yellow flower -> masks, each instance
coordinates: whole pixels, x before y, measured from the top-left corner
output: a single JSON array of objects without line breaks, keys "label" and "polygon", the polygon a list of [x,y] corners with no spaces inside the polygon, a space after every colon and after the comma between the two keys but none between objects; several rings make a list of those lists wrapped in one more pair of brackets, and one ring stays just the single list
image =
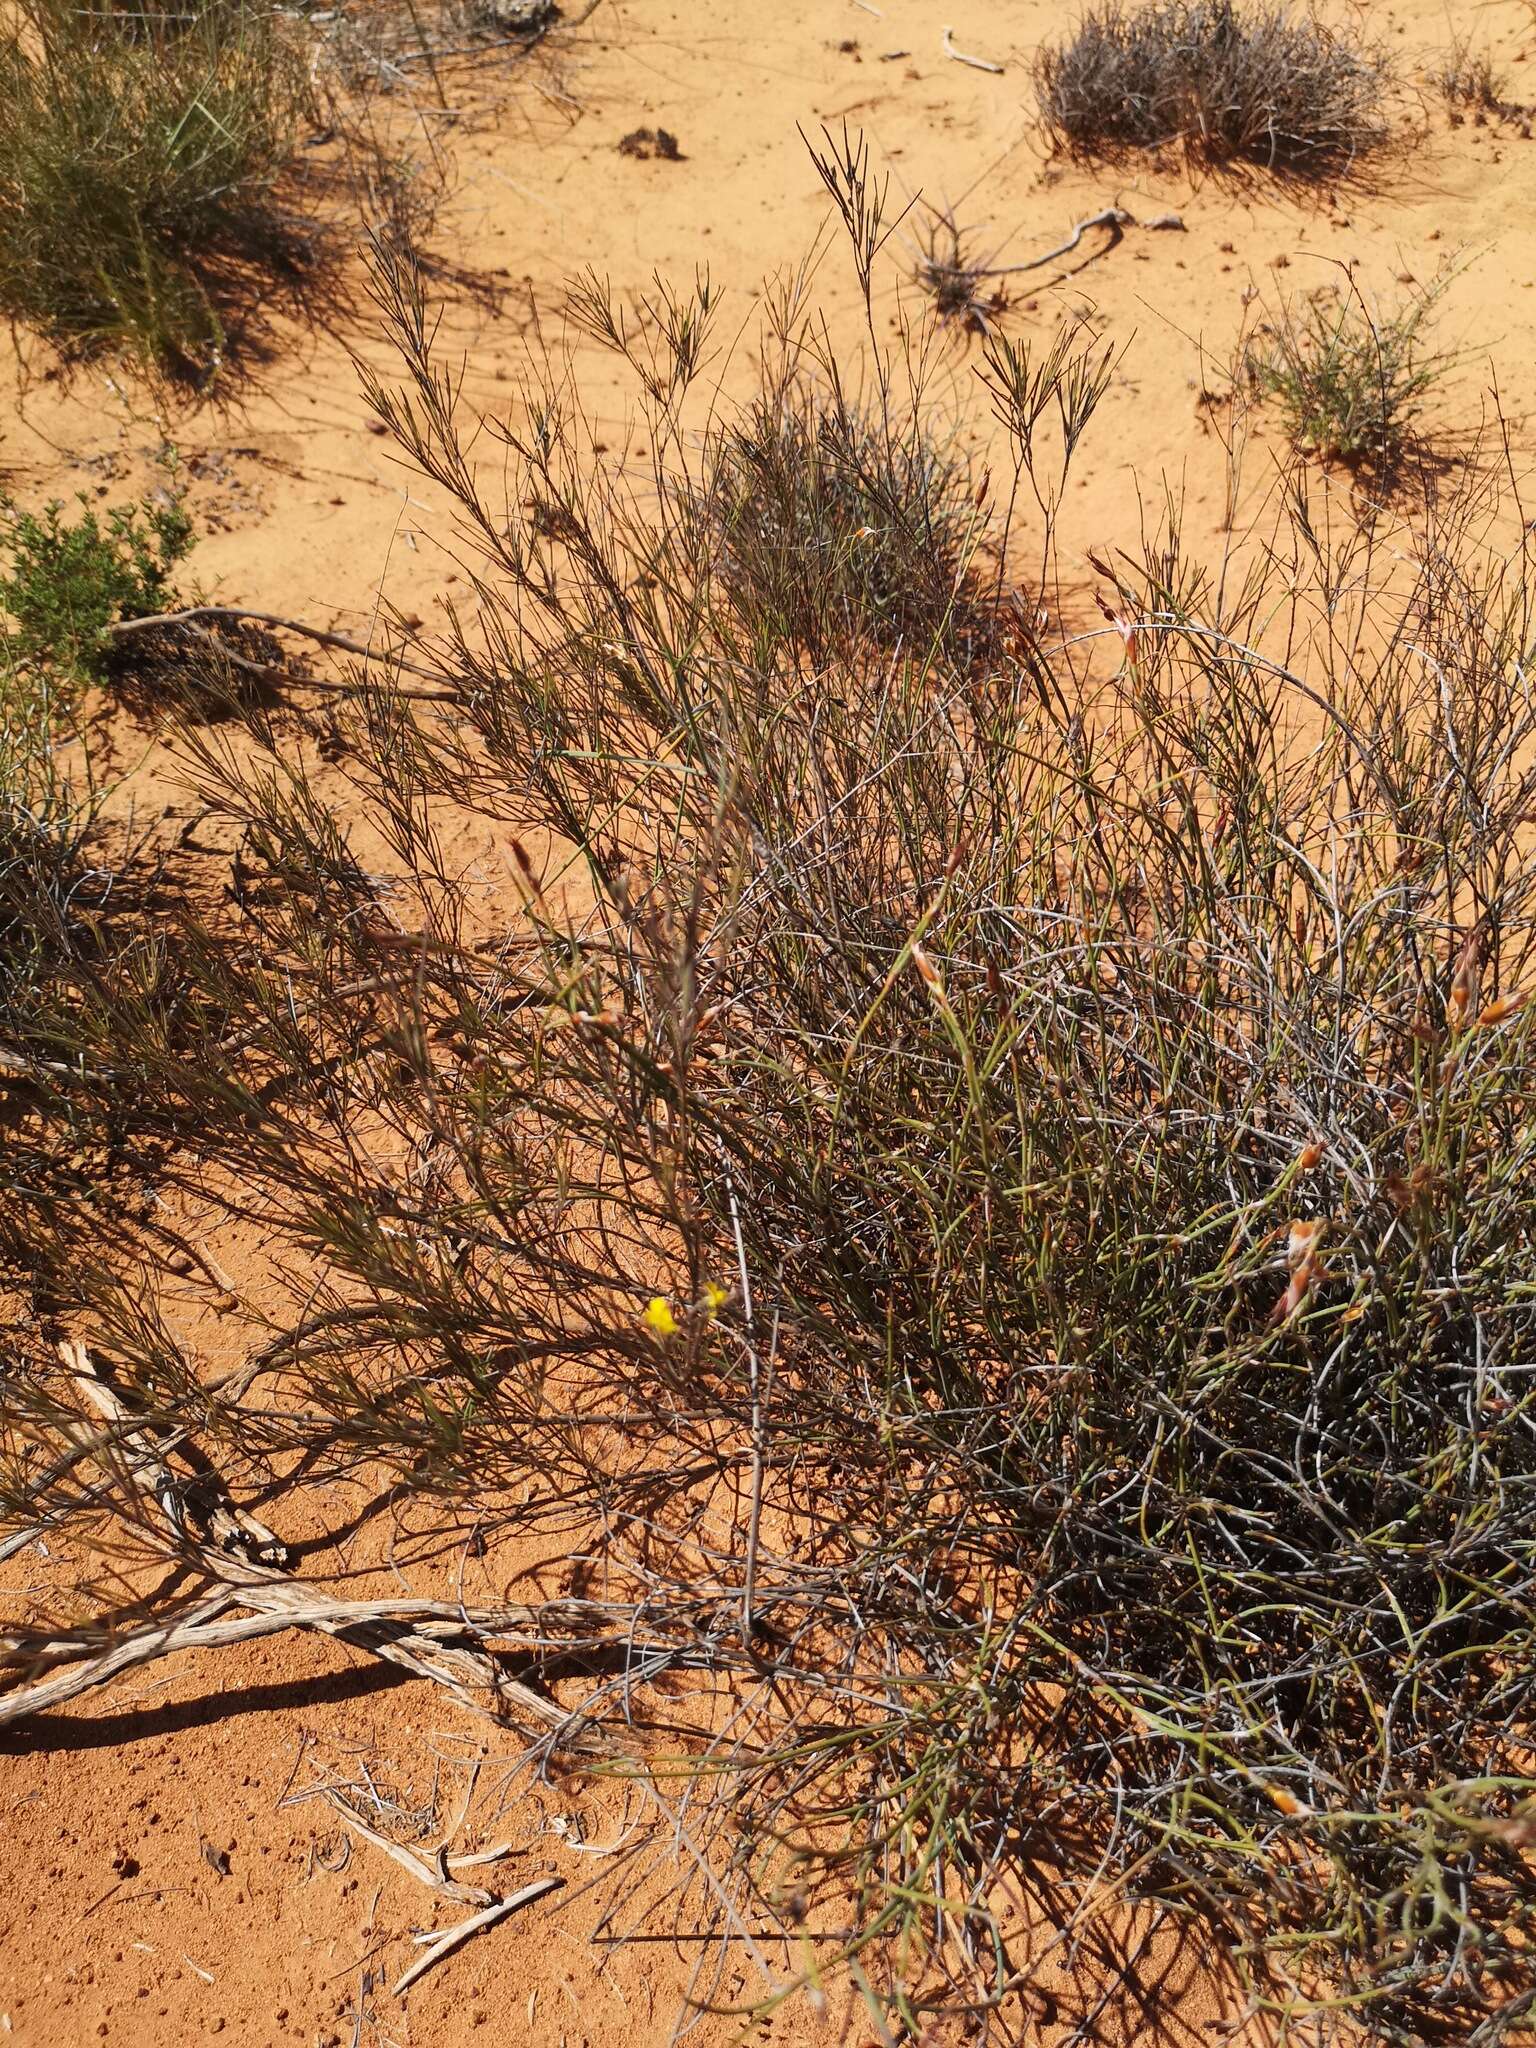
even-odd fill
[{"label": "yellow flower", "polygon": [[728,1299],[727,1290],[713,1283],[705,1283],[701,1299],[706,1316],[712,1320]]},{"label": "yellow flower", "polygon": [[651,1298],[640,1319],[657,1337],[664,1339],[678,1334],[679,1325],[666,1299],[659,1295]]}]

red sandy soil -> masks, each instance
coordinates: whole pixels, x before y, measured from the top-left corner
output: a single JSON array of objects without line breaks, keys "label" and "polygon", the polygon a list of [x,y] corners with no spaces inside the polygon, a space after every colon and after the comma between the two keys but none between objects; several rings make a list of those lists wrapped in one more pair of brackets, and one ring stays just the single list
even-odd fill
[{"label": "red sandy soil", "polygon": [[[1096,171],[1049,162],[1033,119],[1027,62],[1066,11],[1034,1],[720,1],[610,0],[524,65],[491,55],[447,71],[448,96],[475,110],[450,138],[457,175],[431,246],[501,290],[500,311],[450,295],[443,332],[466,359],[465,404],[494,411],[513,405],[533,334],[559,337],[563,280],[589,265],[627,296],[705,264],[729,298],[722,334],[742,337],[720,372],[731,389],[751,379],[754,307],[765,274],[796,264],[824,225],[828,207],[795,125],[862,128],[894,194],[949,202],[1002,262],[1027,260],[1113,201],[1142,223],[1173,212],[1183,227],[1133,227],[1102,257],[1091,233],[1073,256],[1017,282],[1008,331],[1038,337],[1079,314],[1128,350],[1076,470],[1061,533],[1069,573],[1094,549],[1131,546],[1172,490],[1196,551],[1221,547],[1227,460],[1200,400],[1258,303],[1334,281],[1349,263],[1365,292],[1388,298],[1458,262],[1437,316],[1436,339],[1460,355],[1446,388],[1446,427],[1468,441],[1495,384],[1522,463],[1536,375],[1526,333],[1536,301],[1536,147],[1520,117],[1453,124],[1428,88],[1402,108],[1411,145],[1364,177],[1321,194],[1192,176],[1175,157]],[[535,2048],[642,2048],[671,2039],[699,1956],[685,1940],[596,1946],[603,1847],[623,1823],[623,1797],[574,1776],[508,1782],[518,1742],[325,1639],[292,1636],[171,1661],[9,1735],[0,1747],[0,1802],[8,1823],[0,1917],[0,2034],[49,2048],[97,2041],[458,2045],[515,2039]],[[264,368],[198,408],[166,409],[123,371],[0,379],[0,469],[17,499],[137,493],[167,440],[178,449],[202,543],[192,567],[210,594],[366,636],[382,600],[431,624],[457,579],[439,510],[367,423],[353,351],[383,365],[359,271],[351,301],[324,332],[279,324]],[[402,2001],[387,1990],[410,1956],[410,1930],[459,1917],[365,1842],[344,1840],[323,1802],[281,1803],[318,1773],[369,1770],[421,1805],[439,1774],[438,1818],[451,1823],[478,1756],[473,1838],[517,1845],[497,1884],[559,1873],[568,1888],[460,1951]],[[1095,2025],[1104,2042],[1188,2044],[1218,2040],[1240,2009],[1207,1957],[1156,1943]],[[116,816],[168,843],[194,820],[148,725],[121,715],[104,734]],[[397,1513],[377,1518],[315,1568],[386,1570],[423,1593],[448,1584]],[[1506,71],[1508,100],[1536,99],[1536,25],[1512,1],[1454,13]],[[1418,0],[1358,12],[1417,80],[1451,40],[1448,9]],[[1027,2038],[1051,2043],[1108,1988],[1101,1959],[1045,1964]],[[956,332],[934,355],[933,399],[978,448],[990,432],[974,347]],[[607,360],[589,343],[576,361],[609,461],[644,461]],[[787,2041],[868,2037],[858,2011],[799,2002],[768,2029]],[[60,1594],[70,1568],[43,1540],[6,1567],[18,1599]],[[195,1276],[184,1282],[185,1326],[212,1370],[233,1341]],[[237,1231],[210,1227],[203,1240],[246,1294],[260,1285],[261,1263]],[[465,1597],[518,1599],[527,1558],[479,1560]],[[899,236],[881,275],[879,318],[920,310]],[[833,244],[820,277],[835,329],[853,320],[853,281]],[[621,154],[620,139],[641,126],[676,135],[680,162]],[[751,1961],[731,1955],[719,1993],[731,2000],[755,1989]],[[947,59],[940,44],[947,24],[957,46],[1003,65],[1001,76]],[[1248,446],[1248,474],[1260,488],[1272,452],[1260,428]],[[736,2038],[735,2021],[694,2021],[700,2044]],[[191,845],[217,867],[230,850],[192,831]],[[362,1494],[328,1503],[339,1525],[365,1504]],[[1347,514],[1350,482],[1318,473]],[[1108,1912],[1111,1935],[1132,1946],[1136,1928]]]}]

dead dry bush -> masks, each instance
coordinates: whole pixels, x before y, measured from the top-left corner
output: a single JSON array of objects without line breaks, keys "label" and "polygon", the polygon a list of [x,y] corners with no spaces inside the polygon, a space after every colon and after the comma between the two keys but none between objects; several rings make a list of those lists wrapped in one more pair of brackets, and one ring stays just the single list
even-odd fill
[{"label": "dead dry bush", "polygon": [[[289,1265],[292,1302],[266,1301],[243,1368],[211,1388],[163,1315],[147,1261],[110,1287],[86,1281],[71,1315],[118,1416],[84,1463],[81,1355],[40,1349],[5,1379],[5,1487],[17,1525],[57,1518],[79,1549],[178,1557],[225,1624],[266,1561],[184,1460],[188,1442],[281,1530],[286,1492],[382,1469],[444,1532],[564,1534],[574,1565],[548,1609],[450,1617],[458,1686],[550,1746],[608,1745],[695,1859],[661,1908],[630,1862],[612,1907],[723,1937],[778,1919],[788,1937],[749,2006],[846,1967],[891,2026],[960,2007],[1018,2038],[1029,1974],[993,1908],[1008,1883],[1047,1885],[1072,1941],[1087,1940],[1107,1884],[1126,1887],[1171,1925],[1217,1928],[1260,1999],[1321,2031],[1491,2047],[1531,2008],[1533,1604],[1533,959],[1536,589],[1528,535],[1500,556],[1475,496],[1424,508],[1413,527],[1331,531],[1297,477],[1276,527],[1215,578],[1168,533],[1099,572],[1103,627],[1048,641],[1031,605],[982,651],[934,626],[891,633],[890,589],[806,574],[803,623],[776,638],[742,549],[779,550],[767,513],[720,531],[698,508],[732,503],[736,434],[772,435],[782,406],[684,431],[680,408],[709,359],[709,305],[683,295],[620,342],[648,403],[649,478],[594,466],[564,371],[496,423],[462,419],[413,273],[385,252],[379,286],[404,373],[371,397],[409,455],[456,499],[476,594],[442,641],[416,647],[458,696],[450,715],[370,686],[352,702],[348,763],[388,863],[365,863],[307,778],[302,745],[256,719],[245,756],[207,729],[185,742],[196,788],[241,830],[239,928],[188,919],[157,980],[120,960],[52,1004],[78,1035],[69,1074],[34,1074],[42,1128],[102,1102],[128,1110],[160,1178],[251,1217]],[[1097,357],[1072,349],[1050,371],[1011,343],[986,365],[1019,465],[999,503],[1053,506],[1090,413]],[[442,836],[444,806],[469,806],[499,838],[521,900],[509,911]],[[882,203],[854,152],[826,158],[868,291]],[[788,299],[776,314],[784,356],[833,404],[812,308]],[[100,1225],[16,1187],[39,1242],[82,1245]],[[728,1701],[696,1711],[649,1688],[668,1667],[713,1671]],[[529,1706],[556,1661],[587,1673],[580,1708],[539,1719]],[[871,372],[875,418],[905,418],[896,366]],[[88,1684],[102,1636],[46,1652]],[[806,476],[793,410],[785,477]],[[822,511],[790,502],[786,542]]]},{"label": "dead dry bush", "polygon": [[1270,5],[1234,4],[1234,0],[1159,0],[1128,6],[1112,0],[1085,13],[1068,41],[1044,47],[1035,65],[1035,83],[1042,121],[1055,147],[1074,155],[1100,156],[1176,143],[1207,164],[1251,164],[1272,172],[1309,177],[1336,175],[1387,140],[1388,67],[1379,52],[1366,48],[1307,13]]}]

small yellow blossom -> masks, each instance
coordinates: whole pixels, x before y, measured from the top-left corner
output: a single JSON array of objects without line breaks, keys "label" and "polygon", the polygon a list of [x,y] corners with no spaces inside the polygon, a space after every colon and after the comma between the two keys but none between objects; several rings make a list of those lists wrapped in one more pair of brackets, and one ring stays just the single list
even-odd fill
[{"label": "small yellow blossom", "polygon": [[728,1291],[713,1283],[706,1283],[703,1290],[702,1299],[705,1315],[712,1320],[728,1299]]},{"label": "small yellow blossom", "polygon": [[658,1295],[651,1298],[640,1319],[657,1337],[665,1339],[677,1334],[679,1326],[666,1298]]}]

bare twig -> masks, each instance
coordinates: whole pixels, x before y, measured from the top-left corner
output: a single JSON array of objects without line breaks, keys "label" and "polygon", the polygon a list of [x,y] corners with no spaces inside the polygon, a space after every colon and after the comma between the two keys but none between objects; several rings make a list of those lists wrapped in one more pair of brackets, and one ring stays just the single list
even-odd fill
[{"label": "bare twig", "polygon": [[[359,695],[376,685],[313,675],[301,675],[278,664],[259,661],[239,652],[200,622],[205,619],[257,623],[294,632],[317,642],[406,674],[431,678],[436,672],[399,654],[379,650],[292,619],[231,607],[206,606],[115,622],[105,629],[116,641],[159,628],[177,629],[192,635],[215,651],[235,669],[268,682],[344,695]],[[391,695],[407,700],[429,702],[463,702],[462,692],[450,686],[420,688],[395,682],[389,686]]]},{"label": "bare twig", "polygon": [[488,1906],[482,1911],[432,1939],[432,1945],[404,1971],[392,1988],[393,1995],[400,1996],[425,1973],[472,1936],[563,1885],[564,1880],[555,1875],[534,1881],[517,1892]]},{"label": "bare twig", "polygon": [[[80,1695],[128,1669],[185,1647],[205,1647],[298,1626],[326,1633],[443,1686],[465,1705],[499,1720],[515,1718],[543,1729],[548,1739],[578,1748],[602,1747],[602,1739],[559,1706],[503,1672],[486,1647],[485,1629],[460,1604],[430,1601],[335,1602],[273,1569],[267,1560],[283,1551],[273,1534],[236,1507],[207,1461],[195,1477],[202,1505],[192,1507],[189,1482],[165,1463],[166,1445],[140,1424],[95,1369],[83,1344],[69,1339],[59,1347],[73,1384],[86,1401],[114,1425],[109,1435],[94,1434],[87,1450],[101,1464],[108,1447],[121,1453],[133,1486],[157,1505],[168,1526],[173,1555],[192,1555],[220,1585],[217,1592],[168,1620],[160,1619],[72,1669],[0,1700],[0,1727]],[[90,1645],[76,1634],[36,1645],[41,1662],[90,1658]],[[255,1611],[251,1621],[231,1622],[212,1634],[205,1625],[234,1603]],[[526,1624],[532,1609],[485,1616],[491,1627]],[[207,1533],[201,1537],[192,1520],[201,1518]]]},{"label": "bare twig", "polygon": [[[129,1669],[181,1650],[220,1647],[296,1627],[326,1633],[443,1686],[465,1705],[499,1720],[518,1718],[541,1727],[568,1746],[589,1749],[603,1746],[595,1729],[574,1727],[577,1717],[502,1672],[482,1644],[502,1629],[525,1627],[538,1610],[473,1611],[449,1602],[400,1598],[371,1601],[336,1601],[287,1579],[248,1583],[228,1580],[203,1599],[104,1648],[78,1633],[34,1639],[15,1634],[0,1640],[0,1661],[16,1662],[24,1652],[40,1664],[68,1663],[72,1668],[0,1699],[0,1727],[58,1706],[104,1684]],[[233,1604],[254,1610],[242,1617],[213,1622]]]},{"label": "bare twig", "polygon": [[993,277],[1020,274],[1037,269],[1073,251],[1087,231],[1096,227],[1105,227],[1112,231],[1111,247],[1120,240],[1125,226],[1135,224],[1132,215],[1117,206],[1111,205],[1079,222],[1065,241],[1040,256],[1026,262],[1005,266],[991,266],[978,269],[973,274],[979,277]]},{"label": "bare twig", "polygon": [[946,27],[943,32],[942,45],[944,53],[948,58],[984,72],[995,75],[1004,75],[1004,65],[962,51],[955,47],[952,40],[952,28]]},{"label": "bare twig", "polygon": [[420,1882],[455,1902],[482,1906],[496,1903],[495,1895],[483,1888],[461,1883],[443,1875],[435,1865],[405,1845],[395,1842],[368,1824],[334,1786],[326,1786],[323,1794],[348,1827],[386,1853]]},{"label": "bare twig", "polygon": [[210,621],[234,624],[249,623],[292,632],[320,644],[370,661],[383,663],[434,680],[436,672],[347,637],[288,617],[240,607],[204,605],[115,622],[105,628],[110,637],[119,641],[142,633],[175,626],[198,626]]},{"label": "bare twig", "polygon": [[[212,1641],[226,1642],[270,1632],[274,1624],[266,1617],[220,1625],[215,1630],[209,1626],[236,1601],[236,1588],[225,1586],[169,1617],[163,1618],[127,1637],[84,1666],[77,1665],[0,1699],[0,1728],[61,1705],[127,1671],[179,1649],[201,1647]],[[41,1661],[79,1654],[68,1637],[38,1643],[36,1652]],[[7,1644],[7,1659],[13,1654],[14,1638]]]}]

